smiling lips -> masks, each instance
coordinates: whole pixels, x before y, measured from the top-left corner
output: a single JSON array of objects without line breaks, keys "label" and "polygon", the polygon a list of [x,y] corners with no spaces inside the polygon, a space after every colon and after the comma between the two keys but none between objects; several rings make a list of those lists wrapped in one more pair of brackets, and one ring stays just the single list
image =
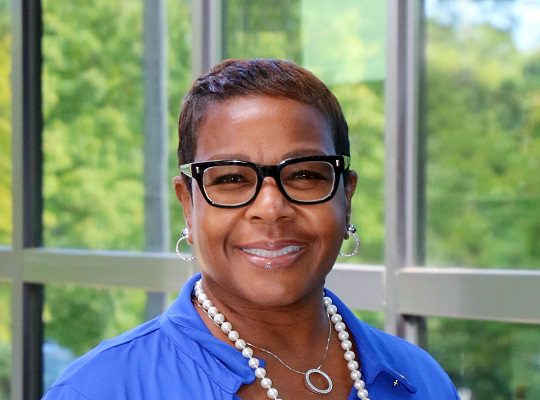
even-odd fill
[{"label": "smiling lips", "polygon": [[258,267],[262,267],[266,269],[276,267],[286,267],[292,265],[301,254],[304,247],[297,244],[286,244],[267,243],[263,244],[255,244],[240,247],[241,252],[248,260],[252,264]]},{"label": "smiling lips", "polygon": [[292,246],[287,246],[282,248],[278,250],[269,250],[257,248],[241,248],[245,252],[257,256],[267,258],[273,258],[282,256],[299,251],[303,248],[300,246],[296,246],[290,245]]}]

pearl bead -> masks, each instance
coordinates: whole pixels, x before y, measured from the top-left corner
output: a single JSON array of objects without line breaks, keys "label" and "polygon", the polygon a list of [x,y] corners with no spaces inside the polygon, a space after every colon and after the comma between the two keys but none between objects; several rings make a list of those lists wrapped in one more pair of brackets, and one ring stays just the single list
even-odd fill
[{"label": "pearl bead", "polygon": [[199,295],[197,297],[198,302],[201,303],[206,300],[208,300],[208,298],[206,294],[202,293],[199,290]]},{"label": "pearl bead", "polygon": [[[274,400],[284,400],[280,398],[278,398],[278,390],[272,387],[272,380],[266,376],[266,370],[260,366],[259,358],[253,357],[253,349],[249,347],[246,341],[240,338],[239,333],[234,330],[232,326],[212,303],[204,292],[201,279],[195,285],[194,295],[201,306],[213,320],[235,345],[236,348],[242,352],[242,356],[248,360],[248,364],[254,371],[255,377],[259,379],[262,387],[267,390],[267,397]],[[328,314],[341,342],[341,346],[344,350],[344,357],[347,362],[347,366],[350,371],[350,376],[353,381],[354,388],[357,390],[357,398],[365,400],[370,400],[368,391],[365,388],[365,383],[362,379],[362,375],[359,369],[359,363],[355,361],[356,355],[351,349],[352,345],[342,316],[337,312],[337,308],[332,302],[331,298],[323,295],[324,305]]]},{"label": "pearl bead", "polygon": [[203,309],[207,311],[210,307],[212,307],[213,304],[212,303],[210,300],[204,300],[202,303],[202,305]]},{"label": "pearl bead", "polygon": [[350,350],[352,347],[352,342],[348,340],[344,340],[343,342],[342,340],[341,346],[343,350]]},{"label": "pearl bead", "polygon": [[223,314],[219,313],[213,317],[214,322],[219,325],[223,324],[225,322],[225,318]]},{"label": "pearl bead", "polygon": [[363,380],[356,380],[354,383],[354,385],[355,389],[360,390],[365,388],[365,384]]},{"label": "pearl bead", "polygon": [[257,367],[254,372],[256,377],[260,379],[264,378],[266,375],[266,370],[264,368],[260,367]]},{"label": "pearl bead", "polygon": [[357,393],[357,396],[361,399],[367,399],[369,395],[368,391],[364,389],[360,389]]},{"label": "pearl bead", "polygon": [[272,380],[269,378],[265,377],[261,379],[260,384],[263,388],[268,389],[272,387]]},{"label": "pearl bead", "polygon": [[354,370],[350,372],[350,375],[351,379],[356,380],[360,379],[361,378],[361,374],[359,370]]},{"label": "pearl bead", "polygon": [[346,325],[342,322],[339,322],[335,324],[335,329],[337,332],[341,332],[345,330],[346,329]]},{"label": "pearl bead", "polygon": [[332,323],[336,324],[337,323],[342,321],[342,316],[339,314],[335,314],[333,315],[332,315],[331,319]]},{"label": "pearl bead", "polygon": [[338,337],[341,341],[343,341],[349,339],[349,333],[346,331],[341,331],[343,332],[339,332]]},{"label": "pearl bead", "polygon": [[259,360],[257,358],[253,357],[254,358],[250,358],[248,362],[249,366],[253,369],[255,369],[259,367]]},{"label": "pearl bead", "polygon": [[330,315],[335,315],[333,314],[337,313],[337,307],[334,305],[333,304],[329,305],[326,309],[327,313]]},{"label": "pearl bead", "polygon": [[351,360],[353,361],[349,361],[347,365],[349,370],[355,370],[359,369],[359,363],[355,360]]},{"label": "pearl bead", "polygon": [[277,399],[278,393],[277,389],[273,388],[269,388],[267,392],[267,394],[268,398],[273,399]]},{"label": "pearl bead", "polygon": [[228,321],[227,323],[226,321],[222,323],[221,327],[222,333],[223,331],[226,335],[227,334],[232,330],[232,326]]}]

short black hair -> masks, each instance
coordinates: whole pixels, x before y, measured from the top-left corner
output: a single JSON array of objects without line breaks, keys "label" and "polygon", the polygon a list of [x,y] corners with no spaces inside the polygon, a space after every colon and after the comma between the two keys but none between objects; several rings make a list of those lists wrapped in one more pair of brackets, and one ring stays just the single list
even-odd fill
[{"label": "short black hair", "polygon": [[350,156],[350,146],[348,134],[348,125],[345,119],[340,105],[337,99],[324,83],[308,70],[288,61],[273,59],[253,59],[247,60],[232,59],[224,61],[196,80],[183,101],[180,113],[178,129],[179,143],[177,154],[179,165],[192,162],[196,151],[197,139],[197,131],[205,117],[208,107],[215,103],[222,102],[234,97],[243,96],[264,96],[288,98],[316,108],[326,118],[332,131],[333,138],[336,154]]}]

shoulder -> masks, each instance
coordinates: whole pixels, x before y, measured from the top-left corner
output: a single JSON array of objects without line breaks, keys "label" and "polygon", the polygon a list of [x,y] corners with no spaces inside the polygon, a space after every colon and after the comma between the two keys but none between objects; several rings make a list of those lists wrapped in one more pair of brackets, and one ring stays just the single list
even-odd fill
[{"label": "shoulder", "polygon": [[381,331],[357,319],[354,337],[359,339],[358,346],[364,346],[365,356],[371,358],[370,362],[378,363],[391,375],[393,379],[401,382],[408,386],[411,392],[417,393],[420,397],[428,399],[434,398],[443,399],[459,399],[450,378],[437,361],[425,350],[399,337]]},{"label": "shoulder", "polygon": [[88,398],[79,392],[75,389],[67,385],[57,385],[50,388],[47,392],[43,400],[89,400]]},{"label": "shoulder", "polygon": [[382,331],[362,321],[338,298],[330,292],[328,292],[337,306],[354,339],[360,359],[364,375],[370,378],[376,385],[389,387],[393,387],[394,382],[401,383],[408,392],[413,393],[423,399],[450,399],[454,400],[459,398],[449,377],[436,360],[427,352],[421,348],[401,338]]},{"label": "shoulder", "polygon": [[168,362],[167,355],[176,357],[175,346],[161,331],[158,319],[154,319],[135,328],[117,337],[103,342],[95,348],[69,365],[59,378],[47,392],[44,399],[75,399],[119,399],[125,397],[116,397],[120,393],[125,393],[129,399],[129,388],[144,380],[155,371],[154,365]]}]

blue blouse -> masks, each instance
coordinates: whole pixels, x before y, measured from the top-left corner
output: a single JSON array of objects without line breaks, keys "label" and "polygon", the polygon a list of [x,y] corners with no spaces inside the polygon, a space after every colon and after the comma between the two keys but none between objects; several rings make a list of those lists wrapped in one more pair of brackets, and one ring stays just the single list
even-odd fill
[{"label": "blue blouse", "polygon": [[[197,274],[187,282],[177,299],[163,315],[141,325],[113,339],[105,341],[67,367],[61,376],[45,394],[44,400],[198,400],[240,400],[236,394],[241,386],[252,383],[255,379],[253,371],[239,351],[213,336],[201,320],[191,300],[194,284],[201,276]],[[380,331],[362,322],[334,295],[327,289],[327,295],[332,298],[356,343],[362,373],[372,400],[408,399],[435,400],[459,400],[456,390],[447,375],[432,357],[419,348],[403,340]],[[351,390],[348,400],[358,399],[351,380]]]}]

